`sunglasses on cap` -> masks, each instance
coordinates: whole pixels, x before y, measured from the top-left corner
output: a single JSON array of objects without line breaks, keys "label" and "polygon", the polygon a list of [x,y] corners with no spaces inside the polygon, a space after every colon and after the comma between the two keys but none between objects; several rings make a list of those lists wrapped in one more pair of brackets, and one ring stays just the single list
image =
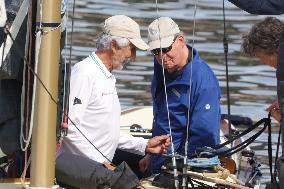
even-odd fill
[{"label": "sunglasses on cap", "polygon": [[158,48],[151,50],[151,53],[156,56],[157,55],[162,51],[163,55],[164,54],[168,52],[172,49],[172,43],[169,47],[163,48]]},{"label": "sunglasses on cap", "polygon": [[168,47],[162,48],[158,48],[151,50],[151,53],[156,56],[157,55],[162,51],[163,54],[168,53],[172,48],[173,43],[174,43],[178,36],[174,36],[176,37],[174,38],[172,44]]}]

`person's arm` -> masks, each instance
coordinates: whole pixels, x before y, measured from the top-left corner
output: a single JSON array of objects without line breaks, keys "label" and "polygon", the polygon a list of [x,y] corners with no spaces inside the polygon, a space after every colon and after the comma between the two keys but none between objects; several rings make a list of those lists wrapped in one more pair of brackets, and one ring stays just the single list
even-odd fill
[{"label": "person's arm", "polygon": [[230,2],[249,13],[253,14],[266,15],[277,15],[284,14],[284,1],[282,0],[229,0]]},{"label": "person's arm", "polygon": [[118,145],[118,149],[132,153],[134,153],[140,155],[145,155],[145,151],[147,144],[148,140],[145,139],[141,137],[134,137],[128,133],[120,132],[120,135]]},{"label": "person's arm", "polygon": [[194,105],[194,108],[191,112],[190,128],[189,149],[190,153],[193,153],[196,147],[201,147],[206,146],[213,147],[218,144],[219,144],[220,140],[220,94],[218,86],[208,87],[201,90],[196,94]]}]

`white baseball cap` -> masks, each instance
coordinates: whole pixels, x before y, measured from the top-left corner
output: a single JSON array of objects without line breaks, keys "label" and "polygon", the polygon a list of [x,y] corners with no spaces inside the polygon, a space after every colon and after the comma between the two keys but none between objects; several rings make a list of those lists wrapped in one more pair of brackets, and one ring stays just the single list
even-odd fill
[{"label": "white baseball cap", "polygon": [[148,43],[150,47],[149,50],[151,50],[159,48],[165,48],[170,46],[173,42],[174,38],[176,34],[180,33],[180,30],[178,26],[171,18],[167,17],[160,17],[152,22],[149,26],[148,29]]},{"label": "white baseball cap", "polygon": [[133,45],[142,50],[146,50],[150,48],[149,47],[142,39],[140,34],[140,30],[139,26],[134,20],[127,16],[123,15],[115,15],[105,20],[103,28],[103,32],[110,35],[115,36],[127,38]]}]

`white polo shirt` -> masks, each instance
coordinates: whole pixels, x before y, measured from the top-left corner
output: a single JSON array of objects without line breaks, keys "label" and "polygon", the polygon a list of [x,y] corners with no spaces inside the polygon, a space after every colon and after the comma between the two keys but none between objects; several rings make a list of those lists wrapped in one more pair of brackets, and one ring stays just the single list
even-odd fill
[{"label": "white polo shirt", "polygon": [[68,135],[63,140],[59,153],[66,152],[84,156],[99,162],[108,162],[101,154],[102,153],[110,160],[112,161],[116,148],[118,148],[138,154],[144,155],[147,140],[141,138],[137,138],[127,134],[120,133],[120,117],[121,109],[115,85],[116,81],[115,77],[107,69],[95,53],[93,52],[89,57],[78,63],[72,68],[70,85],[69,108],[69,117],[74,123],[98,150],[96,150],[69,120]]}]

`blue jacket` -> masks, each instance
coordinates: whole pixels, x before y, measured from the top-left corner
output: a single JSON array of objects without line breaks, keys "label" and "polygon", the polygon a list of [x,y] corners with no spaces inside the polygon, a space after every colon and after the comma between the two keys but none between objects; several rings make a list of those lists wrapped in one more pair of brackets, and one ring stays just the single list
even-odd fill
[{"label": "blue jacket", "polygon": [[282,0],[229,0],[229,1],[237,6],[242,9],[252,14],[269,15],[279,15],[284,13],[284,1]]},{"label": "blue jacket", "polygon": [[[197,147],[208,146],[213,147],[217,144],[219,144],[220,138],[220,90],[218,81],[210,67],[200,58],[198,52],[194,49],[194,58],[192,66],[192,85],[190,99],[190,106],[189,121],[190,125],[189,134],[189,145],[188,152],[193,153]],[[191,65],[189,61],[181,71],[171,74],[165,72],[167,90],[167,94],[173,141],[176,153],[184,154],[184,144],[187,139],[186,136],[187,114],[189,106],[189,94]],[[154,118],[154,122],[152,134],[154,136],[169,133],[169,128],[166,104],[163,83],[163,78],[162,67],[154,60],[154,74],[152,82],[152,91]],[[157,173],[157,171],[163,163],[157,159],[153,161],[155,167],[153,173]]]}]

